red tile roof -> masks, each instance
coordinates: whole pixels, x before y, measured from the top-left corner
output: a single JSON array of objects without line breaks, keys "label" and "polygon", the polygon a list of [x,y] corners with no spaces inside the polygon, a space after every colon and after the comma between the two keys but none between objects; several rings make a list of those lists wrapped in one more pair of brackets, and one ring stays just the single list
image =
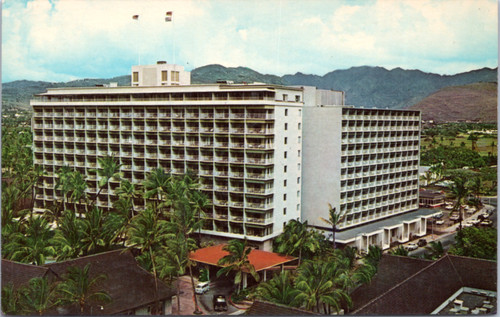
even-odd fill
[{"label": "red tile roof", "polygon": [[[294,257],[255,249],[252,249],[248,256],[248,260],[254,267],[256,271],[267,269],[275,266],[289,262],[298,259]],[[196,250],[189,255],[190,259],[200,263],[218,266],[217,261],[230,253],[221,249],[226,245],[222,244]]]}]

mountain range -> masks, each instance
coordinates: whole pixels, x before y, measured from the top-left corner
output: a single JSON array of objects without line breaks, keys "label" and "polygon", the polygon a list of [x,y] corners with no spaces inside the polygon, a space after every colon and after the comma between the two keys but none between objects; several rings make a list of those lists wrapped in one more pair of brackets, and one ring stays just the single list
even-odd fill
[{"label": "mountain range", "polygon": [[[314,86],[323,89],[343,90],[346,94],[346,104],[365,107],[400,109],[415,105],[422,101],[427,97],[443,88],[453,86],[461,86],[476,83],[497,83],[497,69],[485,68],[453,75],[442,75],[423,72],[419,70],[406,70],[399,68],[390,70],[380,67],[363,66],[329,72],[323,76],[299,73],[281,76],[262,74],[246,67],[225,67],[221,65],[208,65],[194,69],[191,73],[192,84],[214,83],[218,80],[230,80],[236,83],[249,82],[260,82],[272,84]],[[61,83],[55,83],[24,80],[4,83],[2,89],[2,99],[4,107],[28,107],[29,99],[35,94],[44,92],[47,88],[60,87],[85,87],[114,82],[121,86],[130,85],[130,76],[126,75],[107,79],[85,79]]]}]

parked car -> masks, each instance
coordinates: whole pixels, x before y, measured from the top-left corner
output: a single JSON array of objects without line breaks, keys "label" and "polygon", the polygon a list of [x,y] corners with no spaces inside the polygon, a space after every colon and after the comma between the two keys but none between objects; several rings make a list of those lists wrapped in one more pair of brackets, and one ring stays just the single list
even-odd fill
[{"label": "parked car", "polygon": [[444,220],[438,220],[434,223],[436,223],[436,225],[440,225],[444,224]]},{"label": "parked car", "polygon": [[418,245],[414,243],[408,243],[405,248],[406,248],[406,250],[410,251],[418,249]]},{"label": "parked car", "polygon": [[494,223],[490,220],[485,220],[481,222],[480,221],[479,226],[484,227],[491,227],[493,224]]},{"label": "parked car", "polygon": [[214,311],[227,311],[228,309],[227,302],[225,296],[226,295],[219,294],[213,296],[213,307]]},{"label": "parked car", "polygon": [[422,239],[424,238],[420,239],[419,238],[418,245],[419,247],[423,247],[427,245],[427,243],[426,239]]},{"label": "parked car", "polygon": [[453,221],[455,221],[459,220],[459,215],[458,213],[455,213],[451,214],[451,215],[449,219]]},{"label": "parked car", "polygon": [[441,219],[443,216],[444,215],[443,212],[441,212],[439,213],[434,216],[434,218],[439,219]]},{"label": "parked car", "polygon": [[210,289],[209,283],[208,281],[206,282],[202,282],[198,283],[195,289],[196,294],[203,294]]}]

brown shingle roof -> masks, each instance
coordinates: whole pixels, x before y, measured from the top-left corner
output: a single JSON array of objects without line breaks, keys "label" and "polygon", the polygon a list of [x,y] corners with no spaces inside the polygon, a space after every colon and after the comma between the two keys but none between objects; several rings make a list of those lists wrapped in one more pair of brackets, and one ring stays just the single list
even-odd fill
[{"label": "brown shingle roof", "polygon": [[[472,260],[467,258],[450,256],[448,255],[428,265],[417,272],[398,283],[393,284],[393,286],[387,290],[381,288],[378,296],[370,298],[368,302],[362,306],[357,308],[352,314],[357,315],[425,315],[430,313],[463,286],[476,287],[480,285],[487,288],[482,289],[496,290],[496,282],[479,284],[479,280],[483,279],[483,274],[491,274],[496,277],[496,262],[477,259]],[[392,257],[389,255],[384,255],[384,257]],[[467,283],[475,283],[473,286]],[[386,266],[384,270],[390,269]]]},{"label": "brown shingle roof", "polygon": [[[44,265],[49,268],[57,275],[62,278],[66,272],[68,267],[75,266],[82,268],[89,263],[91,264],[90,273],[91,278],[100,274],[105,274],[108,278],[100,284],[100,289],[107,292],[112,298],[112,302],[106,304],[99,314],[119,314],[128,310],[146,305],[154,302],[155,292],[155,284],[153,275],[139,266],[130,251],[117,250],[61,262]],[[162,282],[158,280],[158,300],[162,300],[172,296],[176,293]]]},{"label": "brown shingle roof", "polygon": [[16,289],[20,286],[28,284],[30,279],[36,277],[42,277],[46,276],[49,270],[48,268],[44,267],[27,264],[20,263],[2,259],[1,266],[1,272],[2,286],[7,286],[5,285],[12,284]]},{"label": "brown shingle roof", "polygon": [[[68,267],[73,266],[81,268],[90,263],[91,265],[89,273],[91,278],[104,273],[108,278],[100,284],[96,290],[105,291],[111,296],[112,302],[105,304],[98,314],[109,315],[125,313],[132,309],[145,306],[155,302],[155,281],[153,275],[140,267],[130,251],[117,250],[60,262],[47,264],[43,266],[38,266],[2,260],[2,286],[10,282],[17,287],[28,282],[33,277],[51,276],[57,279],[62,279],[67,272]],[[157,299],[161,301],[175,295],[175,291],[166,286],[162,281],[158,280],[158,294]],[[66,307],[65,314],[78,315],[80,310],[74,307]],[[46,312],[50,315],[55,315],[59,313],[55,310]],[[93,315],[97,314],[94,304]],[[90,315],[90,309],[83,314]]]},{"label": "brown shingle roof", "polygon": [[357,288],[351,295],[351,297],[353,304],[351,311],[355,311],[366,304],[374,298],[387,291],[395,285],[401,282],[419,271],[433,262],[429,260],[419,259],[401,256],[392,256],[384,254],[381,259],[378,266],[378,271],[372,280],[370,284]]}]

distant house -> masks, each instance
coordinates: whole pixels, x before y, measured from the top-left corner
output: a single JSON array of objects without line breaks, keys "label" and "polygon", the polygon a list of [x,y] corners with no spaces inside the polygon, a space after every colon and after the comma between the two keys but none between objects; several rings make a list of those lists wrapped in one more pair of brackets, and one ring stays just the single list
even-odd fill
[{"label": "distant house", "polygon": [[417,315],[440,314],[448,315],[452,314],[477,312],[492,313],[496,312],[497,276],[497,263],[493,261],[449,255],[443,257],[436,261],[425,260],[384,254],[379,264],[377,273],[370,284],[364,285],[355,290],[351,295],[353,303],[351,314],[356,315]]},{"label": "distant house", "polygon": [[445,196],[444,192],[440,191],[430,190],[420,190],[419,195],[419,205],[422,207],[437,207],[443,205],[445,202]]},{"label": "distant house", "polygon": [[[171,298],[175,295],[175,291],[166,286],[162,281],[157,280],[158,290],[155,297],[155,280],[152,274],[140,267],[130,251],[116,250],[66,261],[47,264],[43,266],[36,266],[14,262],[2,259],[2,287],[10,283],[16,288],[26,284],[33,277],[47,277],[50,281],[61,280],[69,267],[74,266],[82,268],[91,263],[90,278],[94,277],[100,274],[104,274],[108,277],[100,286],[100,290],[106,291],[111,296],[112,301],[104,305],[97,303],[90,303],[83,315],[147,315],[151,313],[151,309],[155,302],[159,302],[161,309],[161,314],[171,314]],[[79,315],[79,309],[76,305],[47,311],[47,315]]]}]

